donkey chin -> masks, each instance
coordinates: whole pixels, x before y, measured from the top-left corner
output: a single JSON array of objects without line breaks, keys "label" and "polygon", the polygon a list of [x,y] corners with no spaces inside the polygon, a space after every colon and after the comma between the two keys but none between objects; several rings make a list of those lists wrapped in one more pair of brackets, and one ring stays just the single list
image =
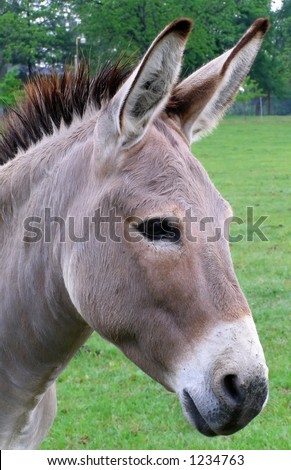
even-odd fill
[{"label": "donkey chin", "polygon": [[[217,328],[213,331],[210,337],[204,340],[192,355],[184,359],[179,371],[176,390],[182,405],[183,411],[188,421],[199,431],[206,436],[227,435],[233,434],[243,428],[262,411],[268,400],[268,370],[260,343],[257,337],[254,325],[251,319],[243,325],[227,325],[224,330]],[[227,341],[221,341],[222,334]]]}]

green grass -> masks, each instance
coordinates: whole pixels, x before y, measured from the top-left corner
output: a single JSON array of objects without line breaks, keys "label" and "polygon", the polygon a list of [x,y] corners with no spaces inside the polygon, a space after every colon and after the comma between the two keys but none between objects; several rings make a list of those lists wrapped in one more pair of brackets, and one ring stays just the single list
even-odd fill
[{"label": "green grass", "polygon": [[290,449],[291,438],[290,401],[291,394],[290,345],[290,322],[291,258],[290,254],[291,226],[291,186],[290,182],[291,150],[291,117],[240,118],[228,117],[213,134],[194,146],[192,151],[202,162],[219,190],[230,202],[236,215],[245,219],[246,206],[254,206],[256,216],[269,215],[264,224],[264,232],[270,241],[264,243],[256,238],[252,243],[244,241],[232,245],[232,253],[236,272],[253,312],[270,371],[270,400],[264,411],[242,431],[230,437],[205,438],[191,428],[184,418],[176,396],[167,392],[140,371],[117,350],[94,334],[73,360],[58,381],[58,414],[49,436],[42,445],[42,449]]}]

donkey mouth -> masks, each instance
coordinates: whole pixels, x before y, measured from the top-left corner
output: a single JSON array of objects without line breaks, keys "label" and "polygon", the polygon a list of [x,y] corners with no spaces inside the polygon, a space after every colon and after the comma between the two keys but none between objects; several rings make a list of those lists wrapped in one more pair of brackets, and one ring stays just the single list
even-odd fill
[{"label": "donkey mouth", "polygon": [[210,427],[200,413],[194,401],[188,392],[184,388],[182,398],[182,404],[185,415],[189,422],[201,433],[209,437],[212,437],[217,435]]}]

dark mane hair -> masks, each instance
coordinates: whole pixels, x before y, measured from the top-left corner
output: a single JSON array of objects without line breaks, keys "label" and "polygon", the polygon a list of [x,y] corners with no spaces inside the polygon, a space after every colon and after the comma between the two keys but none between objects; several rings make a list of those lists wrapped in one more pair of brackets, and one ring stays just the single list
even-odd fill
[{"label": "dark mane hair", "polygon": [[16,156],[18,150],[26,150],[33,144],[41,140],[44,135],[51,135],[55,127],[59,129],[62,121],[69,127],[72,122],[74,114],[82,117],[88,105],[100,108],[103,102],[112,98],[131,71],[130,61],[125,61],[121,65],[121,58],[113,64],[109,61],[98,71],[94,77],[90,79],[90,67],[84,63],[80,65],[76,74],[66,70],[61,76],[54,72],[50,75],[37,75],[32,78],[25,87],[25,96],[24,101],[14,108],[11,108],[1,125],[2,129],[0,139],[0,166]]}]

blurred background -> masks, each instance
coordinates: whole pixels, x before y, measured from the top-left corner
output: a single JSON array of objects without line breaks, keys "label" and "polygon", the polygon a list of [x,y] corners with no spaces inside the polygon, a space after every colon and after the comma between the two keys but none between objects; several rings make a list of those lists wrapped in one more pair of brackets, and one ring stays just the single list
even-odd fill
[{"label": "blurred background", "polygon": [[272,25],[250,75],[244,84],[230,112],[236,114],[254,115],[277,114],[282,115],[291,114],[291,0],[178,0],[120,0],[74,0],[70,1],[50,0],[0,0],[0,117],[9,105],[14,105],[16,98],[21,98],[23,85],[31,75],[37,72],[48,74],[53,69],[62,74],[64,67],[76,68],[80,60],[90,61],[92,74],[98,65],[109,59],[115,60],[122,52],[126,57],[135,53],[137,58],[141,56],[158,33],[170,22],[177,17],[186,16],[194,19],[194,29],[187,46],[182,75],[188,74],[210,60],[233,46],[239,38],[256,18],[264,16],[270,18]]}]

